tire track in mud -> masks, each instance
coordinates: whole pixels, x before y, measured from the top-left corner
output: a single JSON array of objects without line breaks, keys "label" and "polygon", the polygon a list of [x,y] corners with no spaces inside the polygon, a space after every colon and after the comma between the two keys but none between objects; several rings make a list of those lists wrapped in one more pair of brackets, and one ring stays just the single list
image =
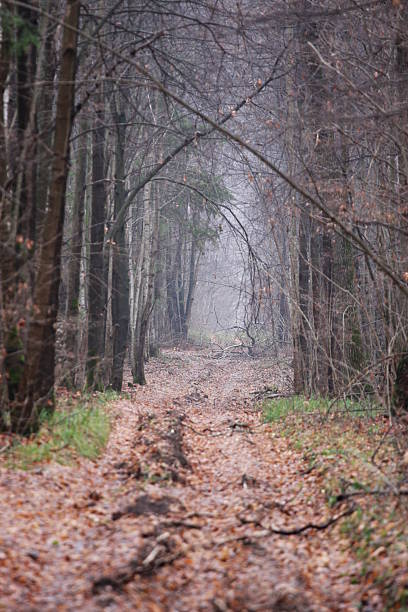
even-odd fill
[{"label": "tire track in mud", "polygon": [[[272,610],[355,610],[352,598],[358,599],[357,587],[343,592],[343,579],[338,567],[344,567],[345,560],[332,541],[308,528],[293,541],[274,532],[286,530],[290,534],[309,525],[323,528],[329,520],[322,491],[317,491],[312,477],[299,477],[303,465],[282,439],[276,440],[262,423],[250,394],[267,382],[281,387],[280,380],[271,381],[270,373],[254,360],[222,359],[214,363],[203,354],[175,354],[179,367],[176,385],[173,380],[159,386],[173,407],[165,413],[154,395],[154,382],[148,395],[155,404],[153,412],[166,420],[173,411],[177,426],[176,456],[181,452],[188,465],[178,465],[183,477],[171,478],[163,488],[163,494],[170,494],[182,505],[170,507],[165,520],[156,522],[150,551],[161,536],[176,538],[179,556],[152,568],[148,579],[140,572],[137,580],[128,581],[126,593],[121,594],[122,605],[126,605],[126,596],[133,600],[141,597],[147,609],[180,612],[199,610],[243,611]],[[305,484],[310,487],[310,496],[301,491]],[[169,439],[163,429],[161,439]],[[174,364],[168,369],[174,377]],[[166,370],[160,374],[166,379]],[[149,585],[146,598],[146,580]]]}]

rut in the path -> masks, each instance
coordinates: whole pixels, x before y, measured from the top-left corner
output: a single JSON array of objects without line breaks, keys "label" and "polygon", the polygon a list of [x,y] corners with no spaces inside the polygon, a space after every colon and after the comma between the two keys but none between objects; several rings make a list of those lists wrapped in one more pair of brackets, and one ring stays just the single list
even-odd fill
[{"label": "rut in the path", "polygon": [[[344,507],[330,515],[314,474],[301,474],[305,465],[284,439],[276,437],[262,420],[251,393],[269,383],[283,389],[288,373],[259,360],[224,358],[216,361],[198,352],[168,352],[149,366],[149,386],[132,391],[131,399],[118,402],[115,408],[116,422],[106,454],[96,465],[83,461],[71,469],[55,466],[46,467],[32,477],[19,473],[10,493],[15,504],[19,495],[22,505],[31,496],[31,522],[42,527],[36,530],[22,514],[14,518],[14,525],[7,535],[14,548],[16,567],[24,562],[26,582],[13,570],[8,594],[0,596],[0,609],[15,610],[141,610],[181,612],[206,611],[353,610],[359,599],[358,587],[350,585],[344,575],[351,572],[353,560],[339,550],[333,530],[322,528],[348,508]],[[2,495],[0,511],[11,511]],[[287,536],[276,533],[300,531],[304,532]]]}]

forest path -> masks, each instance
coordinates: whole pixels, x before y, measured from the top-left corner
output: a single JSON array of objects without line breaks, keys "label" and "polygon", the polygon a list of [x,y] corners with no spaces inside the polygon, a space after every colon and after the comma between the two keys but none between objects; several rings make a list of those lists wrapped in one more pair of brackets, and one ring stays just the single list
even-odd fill
[{"label": "forest path", "polygon": [[310,523],[321,524],[330,517],[318,477],[307,471],[301,455],[291,449],[288,441],[277,436],[269,425],[265,425],[250,393],[268,384],[283,389],[288,383],[287,373],[280,367],[260,360],[230,357],[215,360],[201,351],[167,351],[158,359],[152,360],[148,368],[148,387],[131,389],[130,398],[114,403],[115,423],[106,452],[98,462],[82,460],[70,468],[52,464],[30,473],[1,470],[0,510],[3,524],[0,543],[0,610],[121,610],[165,611],[176,612],[213,611],[355,610],[360,598],[358,586],[349,584],[354,562],[342,549],[336,529],[309,529],[299,535],[278,535],[273,530],[298,528]]}]

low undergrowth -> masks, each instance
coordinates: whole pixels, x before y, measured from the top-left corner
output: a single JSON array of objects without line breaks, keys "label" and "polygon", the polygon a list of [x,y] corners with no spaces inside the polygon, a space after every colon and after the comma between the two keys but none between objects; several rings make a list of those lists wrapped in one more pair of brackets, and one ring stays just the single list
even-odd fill
[{"label": "low undergrowth", "polygon": [[356,401],[350,398],[345,398],[335,402],[331,399],[314,397],[308,398],[301,396],[290,396],[292,397],[274,399],[265,402],[263,408],[265,421],[278,421],[284,418],[296,415],[312,415],[325,417],[329,415],[339,417],[346,415],[348,417],[371,417],[383,412],[383,408],[372,403],[369,399],[364,401]]},{"label": "low undergrowth", "polygon": [[304,462],[304,475],[312,475],[324,492],[328,506],[334,508],[343,502],[356,504],[356,511],[336,528],[342,545],[351,550],[357,561],[358,573],[349,577],[352,582],[361,584],[363,592],[375,587],[380,590],[384,603],[384,610],[408,610],[408,462],[398,443],[396,427],[390,425],[388,417],[376,410],[367,410],[367,406],[348,400],[338,410],[327,413],[330,402],[324,399],[306,399],[302,397],[293,397],[264,402],[263,409],[264,420],[272,425],[275,432],[287,438],[292,448],[302,454]]},{"label": "low undergrowth", "polygon": [[41,463],[53,461],[64,464],[69,464],[78,456],[95,459],[100,455],[107,443],[110,431],[110,418],[106,408],[107,403],[117,398],[117,393],[109,391],[104,393],[65,395],[61,394],[58,398],[56,410],[52,415],[44,413],[40,430],[35,434],[27,438],[16,436],[11,440],[11,444],[5,455],[8,466],[17,469],[29,470]]}]

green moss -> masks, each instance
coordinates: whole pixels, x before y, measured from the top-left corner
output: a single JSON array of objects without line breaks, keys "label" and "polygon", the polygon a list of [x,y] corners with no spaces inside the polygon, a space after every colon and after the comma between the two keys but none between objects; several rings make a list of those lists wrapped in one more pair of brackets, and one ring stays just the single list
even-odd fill
[{"label": "green moss", "polygon": [[5,347],[6,351],[5,365],[7,376],[9,386],[18,386],[22,376],[24,364],[23,345],[18,328],[15,325],[8,335]]},{"label": "green moss", "polygon": [[79,313],[79,300],[78,298],[74,298],[71,303],[71,312],[77,313],[78,311]]}]

